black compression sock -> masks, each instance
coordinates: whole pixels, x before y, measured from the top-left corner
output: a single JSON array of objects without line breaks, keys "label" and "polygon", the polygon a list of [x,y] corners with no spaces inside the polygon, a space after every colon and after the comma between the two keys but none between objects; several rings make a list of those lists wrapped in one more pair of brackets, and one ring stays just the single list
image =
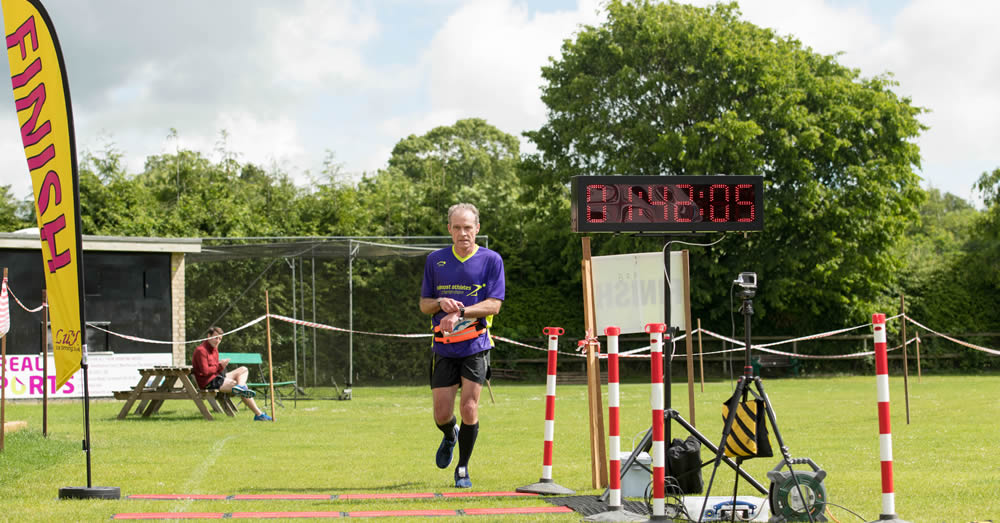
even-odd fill
[{"label": "black compression sock", "polygon": [[445,434],[446,439],[450,440],[454,440],[454,427],[457,421],[453,415],[453,418],[449,421],[444,424],[437,424],[438,428]]},{"label": "black compression sock", "polygon": [[478,434],[479,426],[479,422],[473,425],[461,424],[458,440],[459,444],[459,459],[457,467],[467,467],[468,463],[473,451]]}]

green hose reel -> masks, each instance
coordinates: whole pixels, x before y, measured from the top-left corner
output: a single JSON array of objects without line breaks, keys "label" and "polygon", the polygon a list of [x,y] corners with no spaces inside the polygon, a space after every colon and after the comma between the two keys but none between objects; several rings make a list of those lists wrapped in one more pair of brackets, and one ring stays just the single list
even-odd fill
[{"label": "green hose reel", "polygon": [[770,523],[780,523],[794,521],[810,521],[810,515],[813,521],[827,521],[823,515],[827,499],[827,493],[822,482],[826,475],[810,458],[797,458],[787,460],[792,464],[808,464],[813,471],[781,471],[786,464],[785,460],[779,461],[775,468],[766,474],[771,481],[768,497],[771,513]]}]

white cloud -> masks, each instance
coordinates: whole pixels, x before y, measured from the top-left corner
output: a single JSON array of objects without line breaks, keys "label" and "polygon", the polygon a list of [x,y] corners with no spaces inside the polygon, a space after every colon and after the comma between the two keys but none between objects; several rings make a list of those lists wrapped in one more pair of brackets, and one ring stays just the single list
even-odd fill
[{"label": "white cloud", "polygon": [[925,163],[924,171],[933,177],[934,185],[962,197],[972,197],[971,187],[981,173],[1000,166],[997,145],[1000,141],[1000,100],[997,96],[997,87],[1000,83],[1000,33],[996,30],[995,21],[1000,19],[1000,3],[987,1],[952,4],[923,0],[911,3],[897,17],[890,52],[884,53],[886,61],[898,65],[896,77],[901,84],[899,91],[912,95],[915,104],[932,110],[921,119],[931,127],[920,141]]},{"label": "white cloud", "polygon": [[[576,10],[545,13],[530,10],[527,5],[501,0],[468,3],[460,8],[448,18],[432,40],[422,60],[426,67],[430,108],[428,113],[438,115],[446,121],[433,122],[438,125],[453,123],[456,118],[482,117],[504,131],[518,135],[523,131],[539,127],[545,121],[545,107],[540,98],[542,81],[541,67],[547,64],[549,56],[558,56],[563,40],[570,37],[581,23],[593,23],[596,19],[594,2],[580,2]],[[421,118],[423,125],[429,123],[429,118]],[[417,129],[413,132],[423,132],[428,129]]]},{"label": "white cloud", "polygon": [[379,34],[379,27],[373,12],[357,8],[352,2],[331,2],[316,0],[308,0],[296,10],[290,10],[284,5],[261,10],[259,17],[262,26],[272,28],[267,32],[275,81],[294,91],[307,90],[326,85],[330,82],[345,84],[367,83],[371,73],[364,61],[361,46]]},{"label": "white cloud", "polygon": [[855,6],[835,7],[818,0],[756,0],[740,3],[746,18],[755,24],[775,28],[782,34],[792,34],[805,44],[824,54],[843,52],[839,59],[842,64],[858,68],[868,77],[891,72],[898,84],[893,90],[901,96],[912,98],[912,104],[931,110],[919,119],[930,127],[917,141],[923,158],[921,174],[928,184],[967,199],[973,199],[972,185],[981,173],[1000,166],[1000,156],[996,152],[996,144],[1000,142],[1000,127],[995,116],[1000,113],[1000,99],[996,95],[996,86],[1000,84],[1000,32],[996,31],[994,21],[1000,18],[1000,3],[986,0],[973,1],[956,4],[934,0],[915,0],[907,3],[889,19],[881,20],[871,9],[880,6],[860,3]]},{"label": "white cloud", "polygon": [[[514,136],[544,124],[546,107],[540,102],[541,68],[582,25],[602,23],[601,0],[578,0],[574,7],[560,10],[524,0],[426,0],[422,3],[297,0],[275,4],[262,0],[215,2],[180,0],[152,4],[121,0],[52,0],[46,3],[63,45],[72,92],[79,150],[101,151],[110,137],[125,155],[130,172],[140,171],[147,156],[172,151],[177,145],[213,156],[220,129],[230,132],[230,147],[248,160],[268,166],[274,161],[292,173],[318,169],[328,149],[349,173],[383,168],[396,141],[463,118],[480,117]],[[892,71],[900,84],[894,91],[931,110],[920,119],[931,127],[918,141],[923,153],[923,174],[934,186],[967,198],[978,174],[1000,166],[995,144],[1000,142],[1000,99],[994,92],[1000,81],[1000,32],[991,27],[1000,16],[1000,2],[977,0],[957,4],[926,0],[746,0],[740,6],[746,20],[795,37],[816,51],[827,54],[843,52],[840,62],[870,76]],[[12,185],[17,196],[28,196],[31,191],[10,94],[0,105],[0,182]],[[179,130],[179,145],[165,139],[170,127]]]}]

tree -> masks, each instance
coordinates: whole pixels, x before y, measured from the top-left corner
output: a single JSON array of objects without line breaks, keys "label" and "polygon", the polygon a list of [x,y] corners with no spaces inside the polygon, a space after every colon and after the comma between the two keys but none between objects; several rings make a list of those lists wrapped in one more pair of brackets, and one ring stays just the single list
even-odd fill
[{"label": "tree", "polygon": [[756,315],[777,332],[808,331],[863,320],[887,289],[900,262],[889,252],[924,197],[914,168],[919,166],[919,151],[913,140],[923,128],[916,118],[923,111],[892,92],[895,82],[888,76],[862,79],[857,71],[839,65],[835,57],[814,53],[796,40],[741,20],[735,3],[702,8],[672,3],[612,1],[604,25],[583,27],[572,40],[564,41],[561,55],[543,69],[542,98],[550,113],[546,125],[524,134],[537,145],[538,153],[528,157],[524,180],[536,187],[563,188],[573,175],[618,175],[725,174],[762,175],[765,182],[765,231],[694,253],[694,305],[716,319],[729,313],[717,305],[725,299],[729,281],[741,270],[755,270],[762,280]]},{"label": "tree", "polygon": [[1000,289],[1000,167],[988,173],[984,172],[976,183],[975,187],[980,193],[987,208],[976,224],[974,237],[969,253],[975,255],[975,263],[992,287],[992,294],[996,294]]},{"label": "tree", "polygon": [[129,176],[121,162],[122,154],[109,142],[100,156],[85,151],[79,170],[82,233],[93,235],[153,236],[159,226],[157,219],[155,199],[149,187],[134,177]]},{"label": "tree", "polygon": [[31,205],[31,199],[21,202],[16,200],[11,191],[11,185],[0,185],[0,231],[9,232],[37,225],[30,219],[33,215],[30,209]]},{"label": "tree", "polygon": [[502,223],[505,228],[512,225],[507,219],[513,212],[509,203],[520,195],[516,169],[520,161],[519,143],[516,137],[505,133],[481,119],[458,120],[454,125],[438,127],[421,136],[411,135],[397,143],[388,162],[386,173],[397,183],[401,183],[397,176],[407,179],[419,186],[417,190],[427,213],[419,217],[417,223],[426,230],[425,234],[444,234],[442,215],[449,206],[462,201],[473,202],[479,207],[484,223],[484,227],[491,235],[502,234],[498,225]]},{"label": "tree", "polygon": [[927,198],[919,209],[919,220],[912,221],[907,227],[905,233],[895,245],[896,255],[903,262],[901,284],[904,289],[908,288],[918,290],[926,283],[926,279],[934,272],[946,267],[952,268],[958,258],[963,256],[977,219],[980,213],[967,201],[950,193],[941,193],[937,188],[930,188],[927,192]]}]

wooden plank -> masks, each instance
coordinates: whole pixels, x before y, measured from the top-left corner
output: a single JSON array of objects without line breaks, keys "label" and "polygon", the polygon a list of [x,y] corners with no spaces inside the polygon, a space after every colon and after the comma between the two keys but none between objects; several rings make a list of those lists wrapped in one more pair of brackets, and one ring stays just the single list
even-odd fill
[{"label": "wooden plank", "polygon": [[[159,373],[156,378],[162,377],[162,380],[156,390],[160,392],[166,392],[172,390],[178,378],[177,374]],[[151,398],[153,399],[148,399],[148,404],[142,413],[142,417],[149,417],[153,414],[157,413],[162,406],[165,400],[163,399]],[[147,399],[148,395],[144,395]]]},{"label": "wooden plank", "polygon": [[3,423],[3,432],[5,433],[12,432],[26,428],[27,428],[27,421],[11,421]]},{"label": "wooden plank", "polygon": [[189,398],[194,402],[206,420],[212,420],[213,418],[201,397],[199,396],[198,389],[191,381],[190,369],[188,372],[179,376],[178,377]]},{"label": "wooden plank", "polygon": [[238,412],[237,406],[232,400],[232,395],[227,393],[221,393],[218,397],[221,404],[227,415],[231,417],[235,417],[236,412]]},{"label": "wooden plank", "polygon": [[121,420],[125,418],[134,402],[137,400],[150,376],[156,370],[150,369],[141,369],[140,372],[141,377],[136,385],[126,399],[126,401],[119,413],[117,419]]},{"label": "wooden plank", "polygon": [[[190,400],[191,396],[188,392],[182,389],[175,389],[167,391],[154,391],[143,393],[143,399],[164,401],[167,400]],[[209,390],[197,391],[197,397],[201,400],[206,400],[217,397],[217,390]],[[125,391],[116,391],[116,395]]]},{"label": "wooden plank", "polygon": [[689,413],[689,420],[692,426],[696,427],[695,414],[693,349],[692,328],[690,293],[690,277],[689,254],[689,250],[682,250],[682,269],[685,324],[686,359],[688,379]]},{"label": "wooden plank", "polygon": [[[608,486],[607,457],[606,452],[600,377],[600,363],[597,353],[597,345],[592,343],[586,346],[588,385],[589,422],[592,468],[592,488],[604,488]],[[585,330],[596,338],[596,310],[594,302],[594,293],[590,241],[590,237],[584,236],[582,240],[583,257],[582,264],[582,270]]]}]

